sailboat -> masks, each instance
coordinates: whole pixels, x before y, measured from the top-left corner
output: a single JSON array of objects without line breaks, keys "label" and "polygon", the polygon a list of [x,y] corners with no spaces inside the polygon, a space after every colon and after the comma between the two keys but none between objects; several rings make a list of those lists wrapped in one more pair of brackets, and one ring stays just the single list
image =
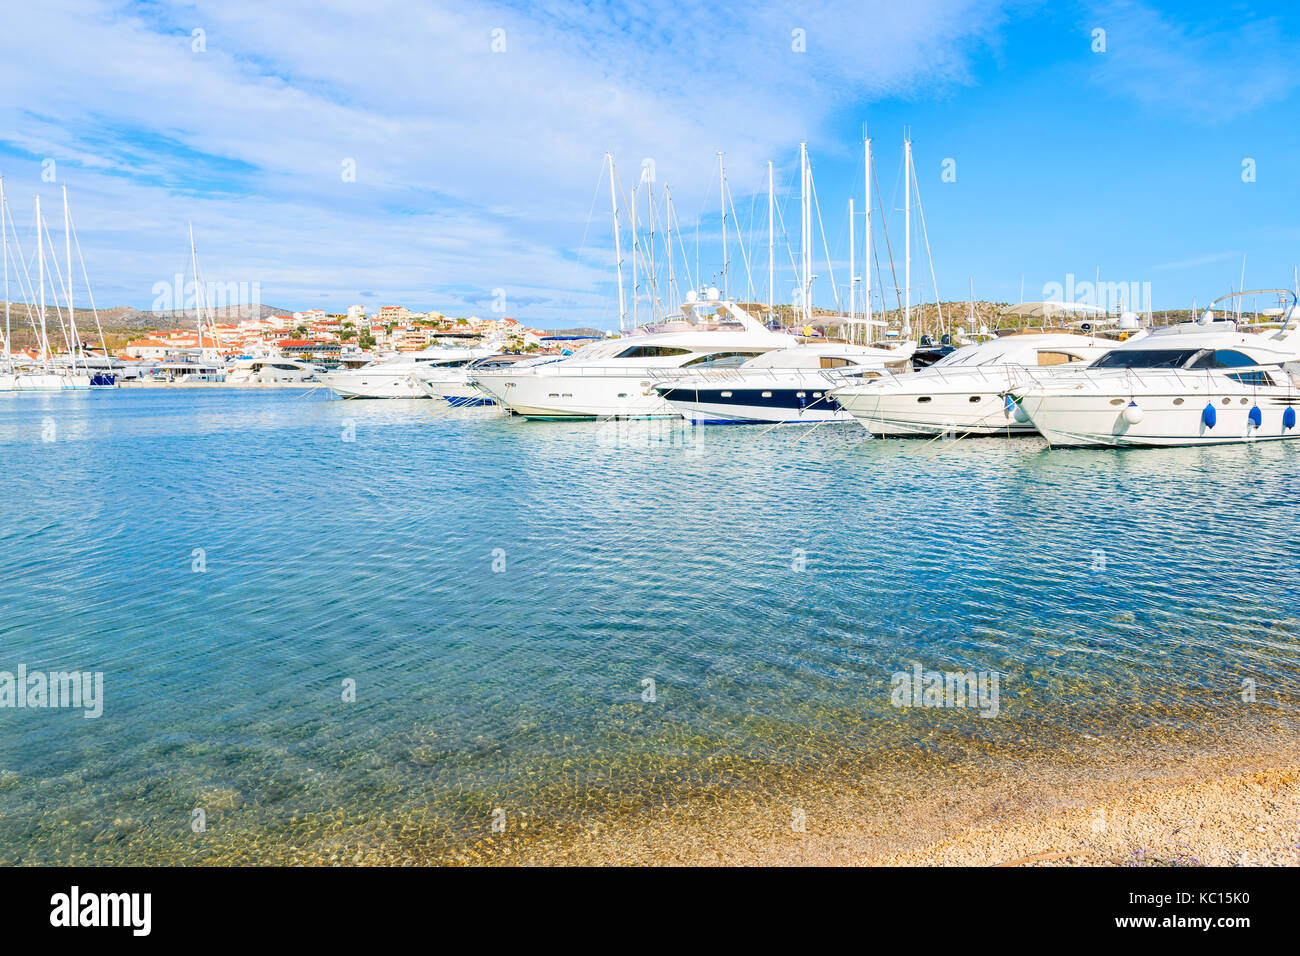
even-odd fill
[{"label": "sailboat", "polygon": [[[0,376],[0,391],[61,391],[111,387],[115,384],[111,371],[91,374],[76,325],[74,301],[72,260],[73,232],[66,187],[63,188],[66,276],[60,273],[56,257],[51,257],[53,268],[49,285],[54,294],[56,315],[67,347],[67,360],[57,359],[50,347],[46,308],[46,244],[48,228],[41,213],[40,197],[36,196],[37,260],[37,287],[34,294],[26,265],[0,181],[0,231],[3,247],[5,298],[5,364]],[[24,358],[20,366],[12,350],[11,308],[9,290],[9,238],[11,230],[22,271],[17,273],[39,348],[39,356],[34,360]],[[61,291],[68,319],[63,320],[59,301]],[[31,314],[33,299],[38,303],[36,317]]]}]

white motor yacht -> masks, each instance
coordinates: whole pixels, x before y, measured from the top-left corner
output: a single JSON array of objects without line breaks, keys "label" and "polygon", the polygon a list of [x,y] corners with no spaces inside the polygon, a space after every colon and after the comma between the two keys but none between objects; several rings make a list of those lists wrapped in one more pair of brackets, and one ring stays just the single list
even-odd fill
[{"label": "white motor yacht", "polygon": [[426,398],[430,395],[420,384],[421,380],[439,370],[462,367],[475,360],[496,353],[500,343],[495,341],[477,346],[433,346],[412,354],[372,361],[358,368],[337,370],[323,376],[323,380],[334,393],[345,398],[367,398],[384,399],[407,398]]},{"label": "white motor yacht", "polygon": [[[1051,446],[1175,446],[1282,440],[1297,437],[1296,408],[1300,403],[1300,318],[1293,293],[1283,290],[1260,290],[1221,297],[1196,321],[1158,329],[1140,340],[1122,343],[1082,371],[1066,373],[1043,381],[1021,383],[1008,389],[1008,400],[1014,402],[1017,416],[1034,425]],[[1213,306],[1224,299],[1277,292],[1293,302],[1280,329],[1254,333],[1215,317]]]},{"label": "white motor yacht", "polygon": [[552,354],[530,355],[511,353],[502,353],[481,358],[459,367],[446,367],[431,369],[415,378],[415,382],[429,397],[444,400],[453,407],[478,407],[498,404],[491,394],[474,383],[473,378],[476,373],[494,370],[531,368],[538,365],[562,361],[566,357]]},{"label": "white motor yacht", "polygon": [[685,418],[696,424],[809,423],[852,420],[850,415],[830,395],[832,389],[865,377],[875,377],[887,370],[904,371],[917,344],[909,341],[892,348],[829,342],[809,342],[767,352],[730,371],[691,368],[672,371],[654,385],[654,390]]},{"label": "white motor yacht", "polygon": [[310,383],[318,380],[326,371],[323,367],[296,359],[281,357],[236,358],[225,378],[228,383],[261,384],[291,384]]},{"label": "white motor yacht", "polygon": [[[1114,347],[1116,339],[1061,330],[1055,331],[1012,331],[986,342],[961,347],[929,367],[913,373],[883,376],[869,381],[843,385],[832,392],[833,399],[873,434],[890,437],[930,436],[951,433],[957,435],[1004,435],[1033,434],[1034,425],[1016,416],[1004,393],[1015,383],[1032,380],[1042,373],[1070,367],[1082,367]],[[1131,333],[1141,337],[1142,329]]]},{"label": "white motor yacht", "polygon": [[489,369],[475,372],[470,381],[518,414],[531,419],[651,418],[676,417],[678,412],[654,390],[654,376],[675,369],[736,367],[764,353],[798,344],[797,337],[769,330],[734,303],[720,298],[716,289],[709,288],[702,297],[692,289],[678,317],[660,325],[642,327],[625,336],[586,345],[567,358],[527,368]]}]

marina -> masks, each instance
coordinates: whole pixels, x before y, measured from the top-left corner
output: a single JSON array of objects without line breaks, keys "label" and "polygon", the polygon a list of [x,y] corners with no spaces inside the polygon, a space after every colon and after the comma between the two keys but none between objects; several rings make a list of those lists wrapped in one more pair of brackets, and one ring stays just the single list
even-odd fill
[{"label": "marina", "polygon": [[508,898],[516,926],[535,924],[513,883],[565,882],[590,903],[574,927],[663,916],[614,898],[615,868],[667,868],[675,889],[717,867],[766,867],[801,899],[820,868],[860,867],[869,914],[908,928],[947,920],[954,940],[989,913],[1027,940],[1187,928],[1233,947],[1284,916],[1274,868],[1300,866],[1300,495],[1300,254],[1295,11],[1126,4],[755,5],[752,9],[391,0],[382,6],[81,0],[13,9],[3,37],[0,155],[0,867],[9,930],[221,943],[380,945],[435,899],[468,913]]}]

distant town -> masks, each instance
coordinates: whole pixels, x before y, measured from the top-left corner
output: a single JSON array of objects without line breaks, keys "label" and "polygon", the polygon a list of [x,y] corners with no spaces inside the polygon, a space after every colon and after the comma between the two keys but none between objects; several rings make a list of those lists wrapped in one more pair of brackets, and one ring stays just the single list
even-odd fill
[{"label": "distant town", "polygon": [[330,361],[346,354],[367,351],[400,352],[420,350],[434,344],[498,335],[507,347],[521,352],[555,348],[558,341],[600,336],[599,331],[584,329],[567,330],[567,335],[528,327],[511,318],[494,319],[449,317],[437,311],[415,312],[399,305],[389,305],[370,312],[356,304],[344,314],[331,314],[321,309],[243,318],[233,321],[208,321],[188,327],[147,330],[114,351],[118,357],[141,360],[164,360],[207,350],[230,355],[275,352],[308,360]]}]

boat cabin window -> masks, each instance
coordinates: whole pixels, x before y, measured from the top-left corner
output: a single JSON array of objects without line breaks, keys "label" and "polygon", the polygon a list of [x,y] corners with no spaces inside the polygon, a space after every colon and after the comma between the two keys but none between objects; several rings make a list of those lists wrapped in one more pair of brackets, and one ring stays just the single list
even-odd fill
[{"label": "boat cabin window", "polygon": [[1259,363],[1242,353],[1234,350],[1219,349],[1212,351],[1207,350],[1187,367],[1195,369],[1236,368],[1254,366]]},{"label": "boat cabin window", "polygon": [[1196,356],[1200,350],[1194,349],[1117,349],[1106,353],[1093,363],[1092,368],[1100,369],[1151,368],[1183,368],[1187,362]]},{"label": "boat cabin window", "polygon": [[820,360],[820,365],[821,369],[839,368],[858,364],[848,358],[832,356],[823,356]]},{"label": "boat cabin window", "polygon": [[[736,367],[763,353],[753,351],[745,352],[734,351],[730,352],[712,353],[694,358],[684,363],[683,367],[692,366],[704,366],[717,368]],[[679,354],[686,350],[679,350],[673,354]]]},{"label": "boat cabin window", "polygon": [[1274,384],[1270,376],[1266,371],[1260,370],[1253,370],[1228,373],[1226,377],[1247,385],[1258,386],[1268,386]]},{"label": "boat cabin window", "polygon": [[678,356],[690,354],[690,350],[683,348],[663,346],[637,345],[624,350],[618,354],[615,358],[654,358]]},{"label": "boat cabin window", "polygon": [[1073,363],[1081,361],[1080,357],[1067,352],[1047,350],[1041,350],[1037,353],[1039,366],[1052,366]]}]

